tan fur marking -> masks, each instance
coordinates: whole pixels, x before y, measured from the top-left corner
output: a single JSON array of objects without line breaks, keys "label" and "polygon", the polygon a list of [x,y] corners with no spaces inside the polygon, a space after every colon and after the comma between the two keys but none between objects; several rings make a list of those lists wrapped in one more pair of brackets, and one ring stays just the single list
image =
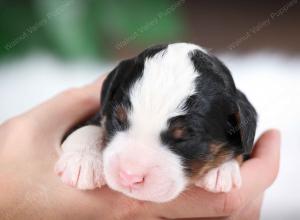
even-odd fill
[{"label": "tan fur marking", "polygon": [[121,105],[119,105],[115,107],[116,115],[117,119],[121,122],[125,122],[127,119],[127,114],[126,109]]},{"label": "tan fur marking", "polygon": [[[232,159],[232,153],[226,149],[224,147],[224,143],[220,144],[211,144],[210,146],[211,154],[211,158],[206,161],[201,162],[197,161],[193,162],[191,165],[191,174],[190,179],[191,177],[191,182],[193,182],[204,176],[208,171],[219,166],[225,162]],[[236,157],[235,158],[241,166],[243,161],[243,157],[244,156],[240,155]]]},{"label": "tan fur marking", "polygon": [[184,137],[185,133],[184,129],[182,128],[176,128],[172,131],[172,135],[174,139],[182,139]]}]

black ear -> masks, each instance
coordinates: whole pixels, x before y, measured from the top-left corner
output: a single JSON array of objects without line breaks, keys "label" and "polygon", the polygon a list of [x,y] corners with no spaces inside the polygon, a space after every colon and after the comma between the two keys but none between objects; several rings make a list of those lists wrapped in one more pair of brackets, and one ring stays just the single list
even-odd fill
[{"label": "black ear", "polygon": [[129,71],[129,67],[133,65],[134,62],[132,58],[131,60],[127,60],[123,61],[116,67],[110,72],[104,81],[102,86],[100,102],[100,111],[97,111],[96,113],[86,120],[78,124],[68,131],[64,137],[63,142],[67,136],[79,128],[88,125],[92,125],[101,126],[101,120],[103,116],[103,111],[104,113],[107,109],[109,105],[110,101],[117,89],[120,85],[121,80],[125,77],[126,73]]},{"label": "black ear", "polygon": [[237,126],[231,130],[231,133],[236,132],[234,133],[239,132],[240,138],[244,151],[245,154],[250,154],[253,148],[253,144],[255,136],[257,121],[257,114],[254,108],[243,93],[241,91],[237,90],[236,96],[237,112],[235,113],[235,117],[237,124]]},{"label": "black ear", "polygon": [[120,88],[122,82],[124,82],[126,78],[131,71],[132,71],[133,67],[135,64],[135,60],[133,59],[129,59],[123,61],[119,63],[119,65],[112,70],[107,77],[104,82],[102,87],[101,96],[101,101],[100,99],[101,106],[100,115],[103,116],[103,113],[106,112],[106,111],[109,106],[110,102],[112,98],[115,94],[118,88]]}]

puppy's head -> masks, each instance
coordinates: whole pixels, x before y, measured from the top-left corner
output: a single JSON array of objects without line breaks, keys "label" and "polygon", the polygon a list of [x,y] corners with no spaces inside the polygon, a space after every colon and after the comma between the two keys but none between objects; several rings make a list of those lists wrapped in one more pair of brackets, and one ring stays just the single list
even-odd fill
[{"label": "puppy's head", "polygon": [[256,113],[244,95],[236,89],[229,71],[218,59],[208,54],[201,48],[193,44],[177,43],[163,46],[157,46],[147,49],[136,57],[121,62],[109,75],[104,83],[101,98],[101,107],[102,123],[106,133],[103,157],[104,174],[108,185],[113,189],[137,199],[158,202],[168,201],[178,196],[193,179],[198,178],[210,169],[217,166],[223,162],[243,153],[251,150],[256,124]]}]

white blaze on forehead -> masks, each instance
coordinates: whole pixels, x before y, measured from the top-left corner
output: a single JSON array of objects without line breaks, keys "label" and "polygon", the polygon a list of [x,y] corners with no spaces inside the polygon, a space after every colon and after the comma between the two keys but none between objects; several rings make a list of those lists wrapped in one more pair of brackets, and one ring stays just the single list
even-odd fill
[{"label": "white blaze on forehead", "polygon": [[141,135],[143,133],[148,133],[156,134],[166,127],[167,123],[166,123],[169,118],[184,113],[182,107],[188,97],[195,93],[195,78],[200,74],[195,71],[194,66],[189,56],[189,52],[197,49],[204,50],[196,45],[184,43],[170,44],[166,49],[161,51],[154,56],[145,60],[144,69],[142,76],[133,86],[130,91],[130,100],[132,105],[132,109],[128,116],[131,126],[130,131],[137,135]]}]

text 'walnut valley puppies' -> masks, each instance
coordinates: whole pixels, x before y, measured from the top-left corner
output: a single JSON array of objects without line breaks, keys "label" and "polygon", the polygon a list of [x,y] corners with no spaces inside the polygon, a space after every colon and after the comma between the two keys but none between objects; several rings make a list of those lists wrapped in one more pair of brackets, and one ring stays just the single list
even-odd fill
[{"label": "text 'walnut valley puppies'", "polygon": [[63,182],[79,189],[93,189],[106,184],[112,189],[123,193],[130,197],[142,200],[157,202],[165,202],[175,198],[191,183],[212,192],[228,192],[234,187],[241,187],[240,165],[244,156],[251,152],[256,128],[256,112],[243,93],[236,89],[229,70],[215,57],[209,54],[199,46],[185,43],[176,43],[167,45],[148,48],[136,57],[123,61],[109,74],[104,83],[101,95],[101,108],[94,118],[84,126],[74,131],[63,143],[60,158],[55,167]]}]

